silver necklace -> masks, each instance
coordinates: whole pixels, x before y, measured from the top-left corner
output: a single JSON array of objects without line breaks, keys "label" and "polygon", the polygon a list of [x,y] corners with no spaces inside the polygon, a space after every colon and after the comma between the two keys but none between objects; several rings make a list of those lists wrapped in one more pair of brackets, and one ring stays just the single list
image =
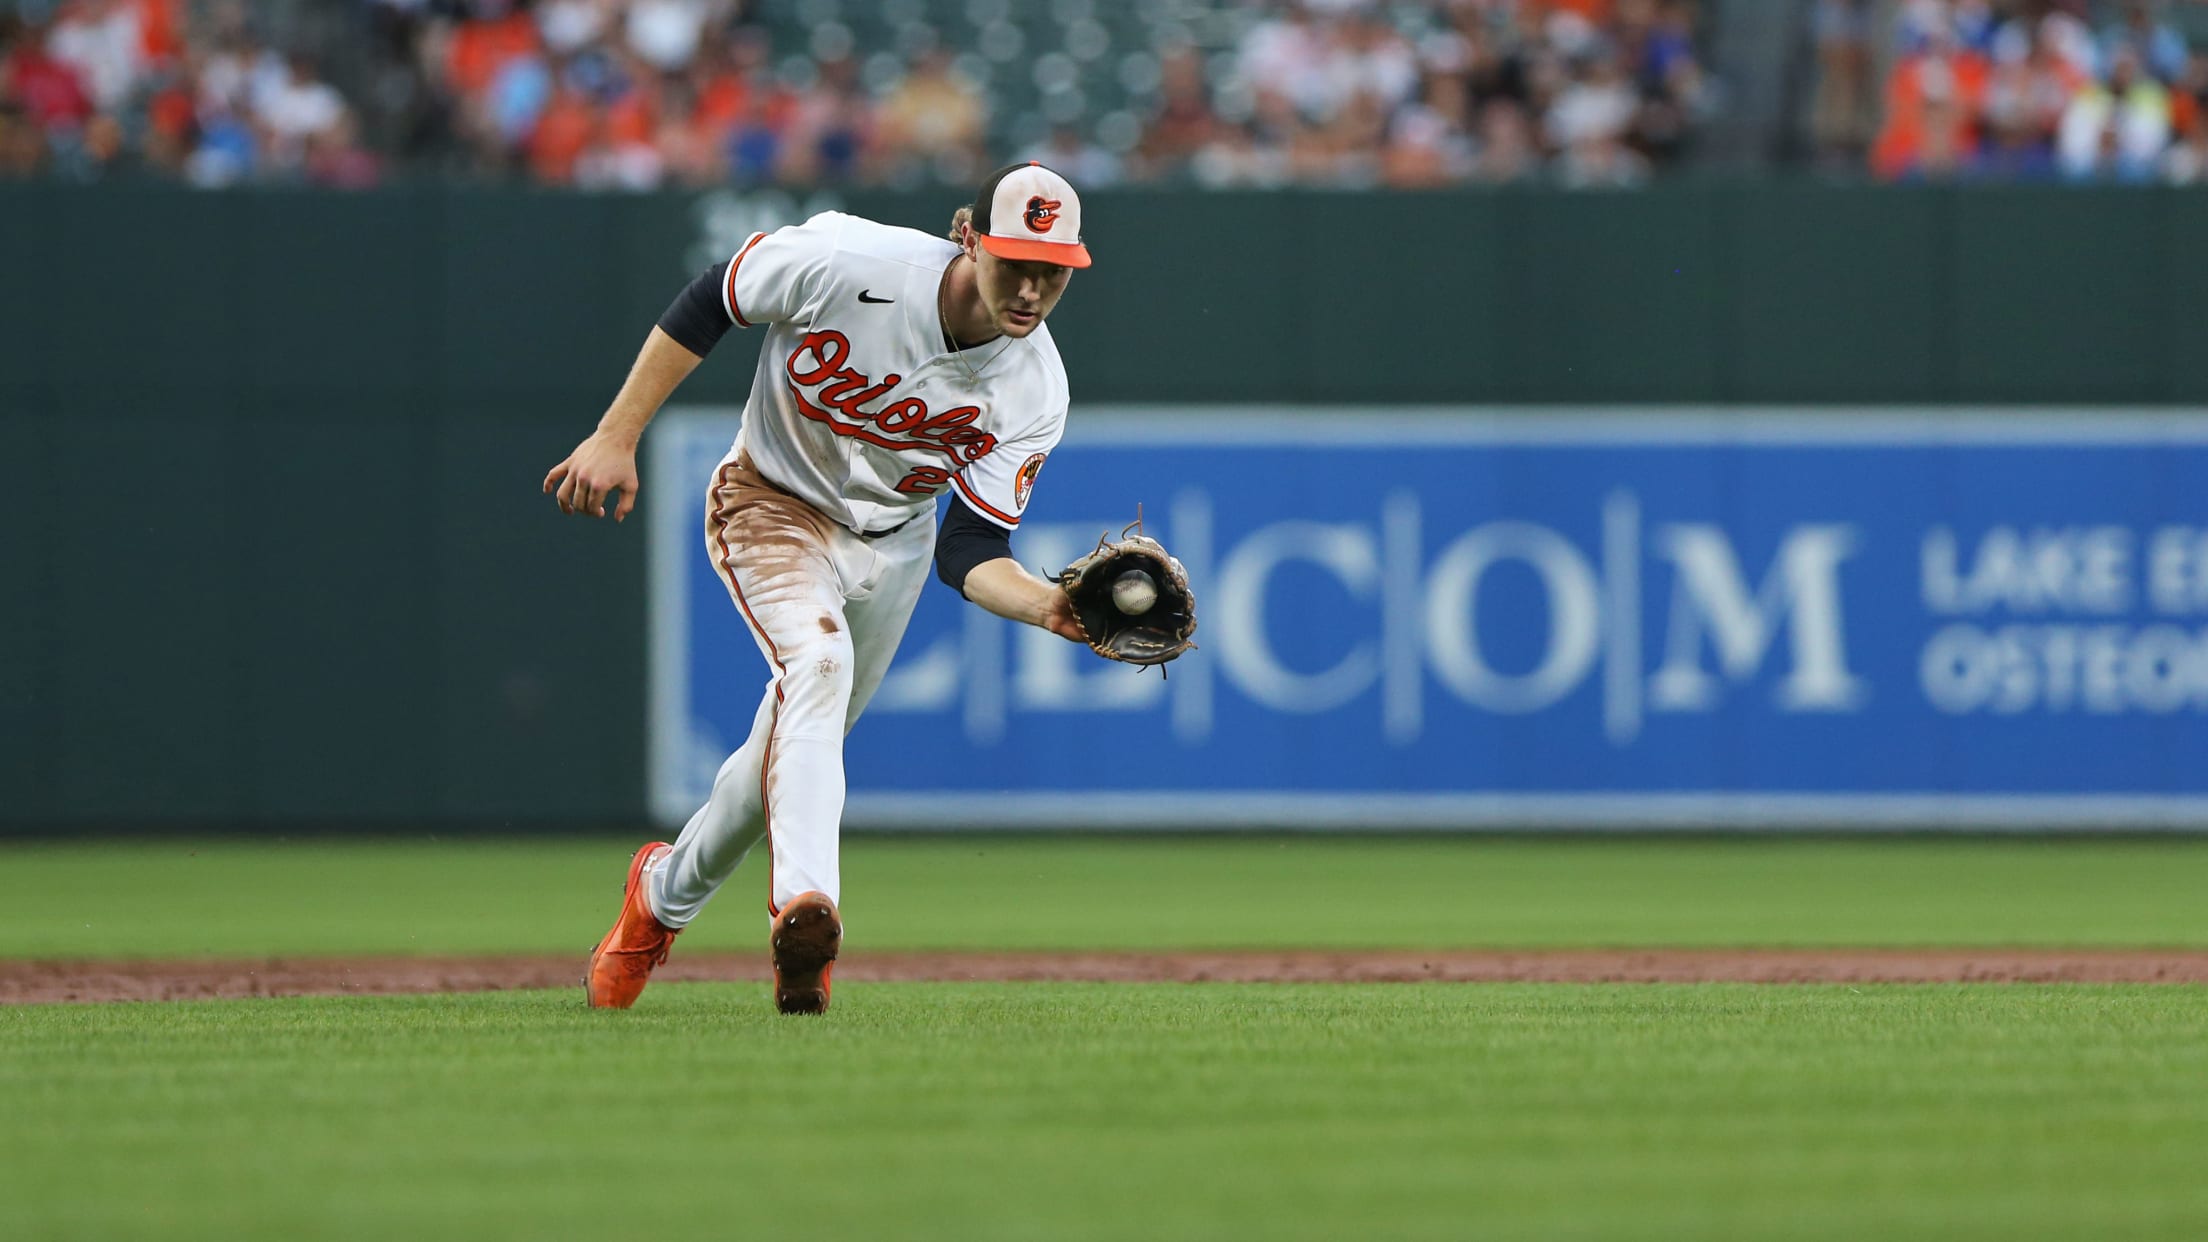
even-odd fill
[{"label": "silver necklace", "polygon": [[969,382],[978,381],[980,371],[986,371],[1013,343],[1008,337],[1001,348],[986,359],[978,370],[968,362],[964,348],[960,346],[952,330],[948,313],[947,294],[951,273],[959,259],[967,257],[961,254],[955,256],[939,282],[938,298],[939,320],[947,347],[957,359]]}]

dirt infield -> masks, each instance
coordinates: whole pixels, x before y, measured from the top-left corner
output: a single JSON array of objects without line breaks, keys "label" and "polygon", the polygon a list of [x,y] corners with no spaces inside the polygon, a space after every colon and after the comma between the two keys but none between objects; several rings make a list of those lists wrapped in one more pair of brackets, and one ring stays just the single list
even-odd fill
[{"label": "dirt infield", "polygon": [[[2194,950],[1929,949],[1718,949],[1101,953],[852,953],[838,967],[838,981],[1354,982],[1593,982],[1920,983],[1977,982],[2208,983],[2208,951]],[[578,985],[584,963],[577,957],[408,958],[392,957],[120,962],[0,961],[0,1003],[85,1002],[320,995],[444,993]],[[768,975],[762,955],[722,953],[672,959],[656,976],[665,981],[763,981]]]}]

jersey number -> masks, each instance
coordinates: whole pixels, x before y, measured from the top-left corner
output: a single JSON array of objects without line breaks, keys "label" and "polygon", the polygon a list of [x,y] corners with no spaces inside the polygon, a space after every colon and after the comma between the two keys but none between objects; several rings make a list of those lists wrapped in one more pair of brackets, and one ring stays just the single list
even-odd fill
[{"label": "jersey number", "polygon": [[921,466],[914,469],[895,485],[895,490],[902,493],[918,495],[932,495],[951,482],[954,472],[937,467]]}]

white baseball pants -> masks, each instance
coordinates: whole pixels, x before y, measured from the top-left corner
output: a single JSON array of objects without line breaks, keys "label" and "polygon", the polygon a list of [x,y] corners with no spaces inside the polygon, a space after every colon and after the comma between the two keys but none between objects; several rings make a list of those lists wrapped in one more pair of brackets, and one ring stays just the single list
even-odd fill
[{"label": "white baseball pants", "polygon": [[765,481],[744,457],[724,464],[710,489],[705,533],[708,550],[772,672],[748,739],[719,769],[709,800],[686,824],[672,851],[650,875],[649,899],[656,916],[669,927],[685,926],[764,835],[771,854],[769,916],[801,892],[821,891],[840,904],[839,841],[845,794],[843,743],[889,666],[932,564],[935,524],[932,513],[885,534],[862,537]]}]

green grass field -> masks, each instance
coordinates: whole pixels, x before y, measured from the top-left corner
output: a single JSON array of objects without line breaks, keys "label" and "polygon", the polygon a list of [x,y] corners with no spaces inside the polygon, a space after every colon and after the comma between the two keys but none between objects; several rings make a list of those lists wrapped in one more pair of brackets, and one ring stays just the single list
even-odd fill
[{"label": "green grass field", "polygon": [[2208,1114],[2208,1005],[2196,990],[2067,987],[1773,988],[1768,987],[887,985],[853,992],[826,1021],[774,1019],[758,987],[691,984],[628,1014],[590,1014],[569,993],[46,1008],[10,1013],[0,1080],[11,1116],[0,1157],[10,1237],[593,1237],[804,1236],[854,1238],[2076,1237],[2199,1238],[2208,1227]]},{"label": "green grass field", "polygon": [[[506,1238],[748,1236],[854,1238],[2197,1238],[2208,1236],[2208,989],[2186,986],[1306,985],[888,984],[843,987],[825,1019],[776,1018],[761,984],[658,986],[630,1013],[584,1011],[573,992],[0,1008],[0,1238]],[[847,842],[848,948],[1344,946],[2208,945],[2208,842],[1255,840],[1050,841],[970,838]],[[627,842],[41,846],[0,848],[0,957],[582,951],[610,917]],[[748,869],[682,946],[757,947],[763,869]]]},{"label": "green grass field", "polygon": [[[854,949],[1580,946],[1635,945],[2208,945],[2208,840],[1530,840],[1312,837],[1072,840],[981,838],[856,838],[846,843],[844,904]],[[376,953],[571,952],[591,946],[611,919],[633,840],[0,846],[0,958]],[[683,941],[685,948],[756,948],[763,938],[766,872],[762,855],[749,860]]]}]

